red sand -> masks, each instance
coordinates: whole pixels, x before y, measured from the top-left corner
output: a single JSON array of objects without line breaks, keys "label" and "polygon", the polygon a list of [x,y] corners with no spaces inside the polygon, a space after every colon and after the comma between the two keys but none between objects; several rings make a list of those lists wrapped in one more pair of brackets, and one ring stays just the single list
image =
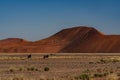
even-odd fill
[{"label": "red sand", "polygon": [[100,32],[97,30],[91,27],[86,27],[82,26],[80,27],[76,27],[72,28],[64,29],[52,36],[45,39],[33,42],[32,42],[17,38],[9,38],[4,40],[0,40],[0,52],[3,53],[55,53],[59,52],[64,53],[68,52],[69,53],[119,53],[120,51],[120,35],[105,35]]}]

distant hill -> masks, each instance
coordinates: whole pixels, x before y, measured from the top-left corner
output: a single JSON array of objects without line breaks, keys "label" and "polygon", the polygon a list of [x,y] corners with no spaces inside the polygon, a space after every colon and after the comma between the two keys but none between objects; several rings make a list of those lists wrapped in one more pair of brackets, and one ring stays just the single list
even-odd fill
[{"label": "distant hill", "polygon": [[48,37],[48,38],[33,42],[32,42],[25,40],[17,38],[10,38],[2,40],[0,40],[0,52],[3,53],[119,53],[120,51],[120,35],[106,35],[100,32],[94,28],[90,27],[81,26],[79,27],[75,27],[61,30],[61,31],[57,33],[52,36]]}]

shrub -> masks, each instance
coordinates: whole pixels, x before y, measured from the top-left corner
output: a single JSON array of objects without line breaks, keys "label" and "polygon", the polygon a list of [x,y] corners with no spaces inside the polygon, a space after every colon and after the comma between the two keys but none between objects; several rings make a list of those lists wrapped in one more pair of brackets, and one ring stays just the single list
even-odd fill
[{"label": "shrub", "polygon": [[98,73],[100,74],[97,73],[92,76],[97,77],[104,77],[108,75],[108,73]]},{"label": "shrub", "polygon": [[98,73],[94,74],[94,77],[103,77],[105,75],[103,74],[96,74]]},{"label": "shrub", "polygon": [[76,77],[75,76],[75,80],[90,80],[90,79],[89,75],[85,74],[81,74],[80,76]]},{"label": "shrub", "polygon": [[17,70],[14,66],[11,66],[9,69],[10,72],[13,72]]},{"label": "shrub", "polygon": [[11,69],[8,71],[13,72],[14,72],[14,69]]},{"label": "shrub", "polygon": [[100,59],[101,64],[102,63],[106,63],[107,61],[108,60]]},{"label": "shrub", "polygon": [[31,67],[31,69],[29,70],[34,71],[35,69],[35,67]]},{"label": "shrub", "polygon": [[27,71],[30,71],[30,68],[27,68]]},{"label": "shrub", "polygon": [[102,75],[106,76],[110,73],[105,73]]},{"label": "shrub", "polygon": [[46,67],[45,66],[44,71],[49,71],[49,69],[50,68]]},{"label": "shrub", "polygon": [[89,64],[93,64],[95,62],[89,62]]},{"label": "shrub", "polygon": [[112,62],[119,62],[119,60],[115,59],[113,59]]},{"label": "shrub", "polygon": [[35,70],[36,71],[38,71],[37,67]]},{"label": "shrub", "polygon": [[19,71],[22,71],[24,69],[21,67],[20,66]]},{"label": "shrub", "polygon": [[38,69],[34,67],[28,67],[27,70],[30,71],[38,71]]}]

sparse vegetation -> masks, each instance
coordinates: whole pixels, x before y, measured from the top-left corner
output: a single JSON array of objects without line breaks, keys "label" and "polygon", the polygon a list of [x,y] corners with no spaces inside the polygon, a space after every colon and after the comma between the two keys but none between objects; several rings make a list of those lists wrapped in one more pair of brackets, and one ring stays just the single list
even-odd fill
[{"label": "sparse vegetation", "polygon": [[35,71],[35,67],[31,67],[30,69],[31,71]]},{"label": "sparse vegetation", "polygon": [[29,67],[28,66],[27,71],[38,71],[38,69],[34,67]]},{"label": "sparse vegetation", "polygon": [[89,64],[93,64],[95,62],[89,62]]},{"label": "sparse vegetation", "polygon": [[111,62],[115,63],[116,62],[120,62],[120,60],[116,58],[117,59],[100,59],[100,63],[107,63]]},{"label": "sparse vegetation", "polygon": [[104,63],[108,62],[108,60],[102,59],[100,59],[101,64],[102,63]]},{"label": "sparse vegetation", "polygon": [[[99,80],[119,80],[120,76],[120,71],[119,73],[120,65],[120,56],[64,56],[64,55],[57,57],[59,56],[55,56],[53,59],[50,55],[49,59],[43,59],[43,55],[39,57],[38,55],[36,56],[33,55],[31,60],[30,58],[30,60],[26,58],[26,54],[24,57],[25,58],[24,60],[22,55],[21,57],[15,56],[9,56],[9,58],[6,57],[4,60],[0,55],[0,80],[37,80],[35,79],[40,80]],[[21,75],[22,74],[26,76],[19,76],[20,75]],[[1,75],[3,76],[1,79]],[[16,60],[13,59],[17,58],[16,59]],[[18,76],[14,76],[17,75],[19,75]],[[30,76],[31,75],[33,76]],[[42,76],[44,77],[41,77]]]},{"label": "sparse vegetation", "polygon": [[88,74],[81,74],[80,76],[76,77],[75,76],[75,80],[90,80],[90,78]]},{"label": "sparse vegetation", "polygon": [[8,71],[11,72],[12,72],[16,71],[16,67],[12,66],[11,65]]},{"label": "sparse vegetation", "polygon": [[19,71],[23,71],[23,68],[21,67],[20,66]]},{"label": "sparse vegetation", "polygon": [[10,72],[14,72],[14,69],[9,69]]},{"label": "sparse vegetation", "polygon": [[103,73],[98,73],[94,74],[94,77],[100,77],[107,76]]},{"label": "sparse vegetation", "polygon": [[44,70],[45,71],[49,71],[49,67],[45,67]]},{"label": "sparse vegetation", "polygon": [[109,74],[106,79],[107,80],[119,80],[119,76],[117,74],[113,73],[114,74]]}]

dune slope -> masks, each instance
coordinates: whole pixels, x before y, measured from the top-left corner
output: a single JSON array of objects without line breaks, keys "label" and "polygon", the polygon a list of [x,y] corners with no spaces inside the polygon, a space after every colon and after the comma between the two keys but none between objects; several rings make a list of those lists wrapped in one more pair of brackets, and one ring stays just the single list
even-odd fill
[{"label": "dune slope", "polygon": [[40,40],[38,41],[32,42],[17,38],[10,38],[2,40],[0,40],[0,52],[3,53],[119,53],[120,51],[120,35],[106,35],[100,32],[94,28],[90,27],[81,26],[79,27],[75,27],[61,30],[61,31],[45,39]]}]

